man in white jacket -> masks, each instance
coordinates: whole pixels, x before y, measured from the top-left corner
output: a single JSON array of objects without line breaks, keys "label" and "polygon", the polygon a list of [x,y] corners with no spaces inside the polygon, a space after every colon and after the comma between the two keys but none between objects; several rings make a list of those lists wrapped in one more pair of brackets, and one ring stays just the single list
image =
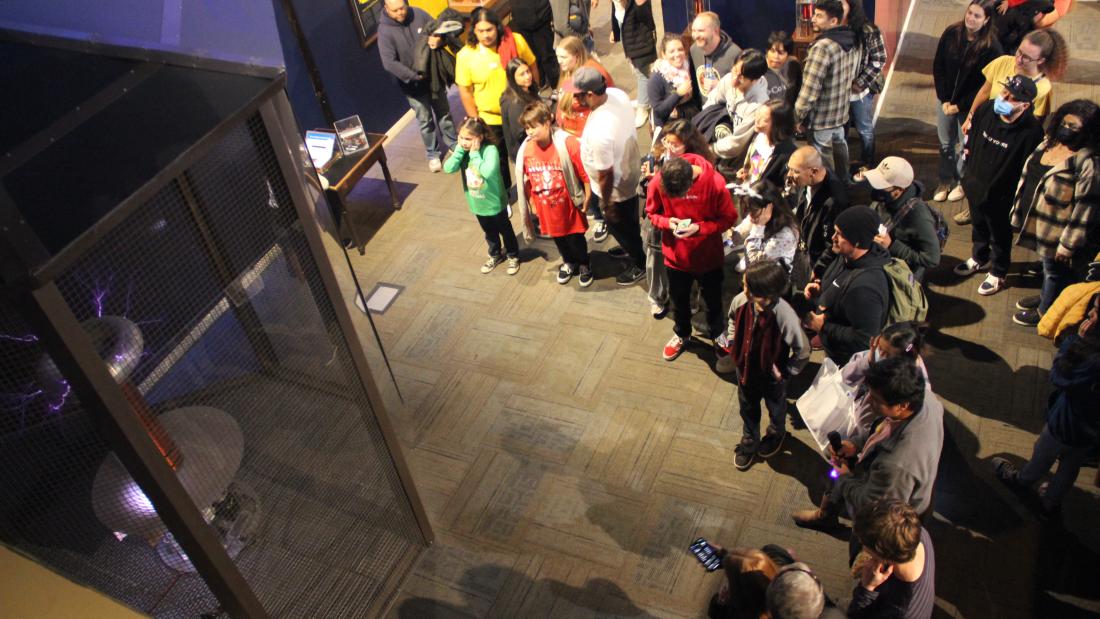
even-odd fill
[{"label": "man in white jacket", "polygon": [[716,155],[720,157],[740,161],[745,155],[749,145],[753,139],[755,115],[756,110],[768,100],[768,89],[765,75],[768,69],[765,56],[755,49],[746,49],[740,53],[730,73],[723,76],[718,85],[708,96],[704,106],[724,103],[732,122],[732,134],[718,138],[712,146]]}]

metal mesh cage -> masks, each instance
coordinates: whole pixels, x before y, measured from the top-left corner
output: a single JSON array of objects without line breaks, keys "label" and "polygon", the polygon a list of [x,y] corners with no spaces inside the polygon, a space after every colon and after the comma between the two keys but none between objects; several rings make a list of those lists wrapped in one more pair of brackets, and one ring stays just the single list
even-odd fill
[{"label": "metal mesh cage", "polygon": [[[258,113],[228,132],[205,156],[102,237],[61,274],[55,282],[149,434],[268,612],[275,616],[358,616],[382,594],[385,582],[422,544],[422,537],[302,231],[263,122]],[[3,498],[0,536],[69,576],[156,616],[198,616],[218,604],[125,470],[93,430],[72,394],[58,405],[65,382],[30,334],[16,323],[4,324],[0,344],[0,378],[5,392],[3,474],[18,491]],[[67,539],[37,539],[27,523],[32,523]]]}]

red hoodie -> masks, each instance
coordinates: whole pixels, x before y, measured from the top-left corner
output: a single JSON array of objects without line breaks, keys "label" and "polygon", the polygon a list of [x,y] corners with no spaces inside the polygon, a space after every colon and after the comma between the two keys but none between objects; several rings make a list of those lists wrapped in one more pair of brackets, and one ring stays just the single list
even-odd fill
[{"label": "red hoodie", "polygon": [[[650,220],[657,229],[662,230],[662,250],[665,263],[668,267],[681,271],[700,274],[722,268],[724,257],[721,234],[736,223],[738,214],[728,191],[725,187],[725,180],[704,157],[693,154],[681,155],[694,166],[702,167],[702,171],[685,195],[678,198],[669,198],[662,189],[661,176],[659,171],[649,183],[646,205],[646,212]],[[669,217],[688,219],[699,225],[699,232],[683,239],[670,232]]]}]

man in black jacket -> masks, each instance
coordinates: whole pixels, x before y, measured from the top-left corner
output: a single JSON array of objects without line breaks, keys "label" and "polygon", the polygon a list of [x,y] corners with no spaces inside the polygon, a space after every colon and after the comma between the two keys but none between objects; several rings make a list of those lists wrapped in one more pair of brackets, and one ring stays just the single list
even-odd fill
[{"label": "man in black jacket", "polygon": [[910,163],[902,157],[885,157],[876,168],[863,173],[862,178],[871,185],[872,206],[883,221],[885,230],[875,237],[875,242],[887,249],[892,256],[905,261],[917,281],[922,281],[926,270],[935,267],[940,261],[940,243],[936,228],[936,219],[930,208],[922,199],[922,185],[914,180],[914,173]]},{"label": "man in black jacket", "polygon": [[977,289],[980,295],[992,295],[1005,287],[1010,258],[1012,235],[1010,212],[1025,161],[1043,138],[1041,123],[1034,116],[1031,106],[1038,89],[1033,79],[1018,74],[1005,82],[1001,94],[994,100],[983,103],[975,112],[967,138],[966,160],[962,185],[970,206],[972,221],[972,256],[954,268],[954,274],[967,276],[989,269],[989,274]]},{"label": "man in black jacket", "polygon": [[551,88],[556,88],[560,72],[554,48],[553,13],[549,0],[512,0],[512,19],[509,25],[513,32],[521,34],[528,44],[536,57],[542,85]]},{"label": "man in black jacket", "polygon": [[613,43],[621,40],[625,55],[629,60],[637,85],[637,100],[635,118],[635,126],[639,128],[648,121],[650,109],[648,94],[648,78],[652,63],[657,60],[655,24],[650,0],[612,0],[612,31],[609,39]]},{"label": "man in black jacket", "polygon": [[[429,168],[433,173],[442,170],[440,158],[442,153],[456,143],[457,139],[447,98],[435,98],[431,96],[429,80],[415,69],[417,38],[428,34],[425,27],[432,18],[421,9],[409,6],[405,0],[385,0],[378,30],[378,47],[384,69],[394,77],[416,116],[422,140],[426,148]],[[443,146],[439,142],[439,133],[442,134]],[[435,39],[438,46],[439,37],[430,37]]]},{"label": "man in black jacket", "polygon": [[878,216],[870,207],[860,205],[848,208],[837,216],[832,241],[832,251],[836,256],[819,280],[811,281],[804,290],[805,299],[812,301],[818,308],[806,316],[804,325],[818,334],[814,339],[838,366],[843,366],[854,353],[867,349],[872,338],[880,331],[886,320],[890,299],[888,278],[883,268],[892,259],[886,249],[874,242],[880,223]]},{"label": "man in black jacket", "polygon": [[822,260],[832,244],[833,224],[835,217],[849,206],[849,199],[846,185],[824,165],[820,153],[812,146],[803,146],[792,153],[787,165],[786,185],[794,207],[794,212],[800,224],[800,245],[805,249],[811,264],[815,264],[814,275],[819,278],[832,260],[832,255]]}]

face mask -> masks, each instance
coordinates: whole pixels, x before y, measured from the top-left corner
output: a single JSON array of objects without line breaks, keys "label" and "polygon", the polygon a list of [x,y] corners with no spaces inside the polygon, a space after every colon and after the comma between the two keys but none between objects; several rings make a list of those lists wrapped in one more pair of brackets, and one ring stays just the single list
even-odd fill
[{"label": "face mask", "polygon": [[871,199],[876,202],[890,202],[892,199],[892,194],[887,190],[873,189],[870,193]]},{"label": "face mask", "polygon": [[1066,146],[1072,148],[1076,146],[1081,133],[1080,130],[1070,128],[1063,125],[1060,125],[1053,133],[1053,139]]},{"label": "face mask", "polygon": [[1007,101],[999,95],[994,102],[993,109],[996,114],[1003,116],[1011,116],[1015,110],[1015,106],[1011,103]]},{"label": "face mask", "polygon": [[871,362],[873,364],[878,362],[882,360],[883,358],[880,351],[877,346],[872,349]]}]

